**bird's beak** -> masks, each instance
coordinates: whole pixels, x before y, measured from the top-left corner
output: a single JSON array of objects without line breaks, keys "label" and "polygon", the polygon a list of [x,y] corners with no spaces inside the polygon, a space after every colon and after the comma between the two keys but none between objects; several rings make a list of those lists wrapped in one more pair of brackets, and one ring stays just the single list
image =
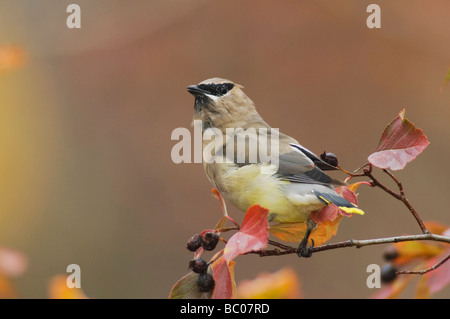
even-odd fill
[{"label": "bird's beak", "polygon": [[195,96],[198,95],[202,95],[207,94],[209,93],[205,90],[201,89],[196,85],[191,85],[187,87],[187,91],[193,95]]}]

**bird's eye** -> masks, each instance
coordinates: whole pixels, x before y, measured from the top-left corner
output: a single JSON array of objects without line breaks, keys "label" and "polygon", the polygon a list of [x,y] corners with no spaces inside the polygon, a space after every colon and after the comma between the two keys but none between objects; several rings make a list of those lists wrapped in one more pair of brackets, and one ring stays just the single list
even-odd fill
[{"label": "bird's eye", "polygon": [[224,85],[220,85],[222,86],[219,86],[218,90],[221,96],[222,95],[223,95],[227,93],[228,92],[228,88]]}]

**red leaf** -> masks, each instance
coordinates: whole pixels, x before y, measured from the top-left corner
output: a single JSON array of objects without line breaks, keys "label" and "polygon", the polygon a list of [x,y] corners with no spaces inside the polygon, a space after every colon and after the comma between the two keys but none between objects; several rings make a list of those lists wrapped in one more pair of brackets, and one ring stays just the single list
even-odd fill
[{"label": "red leaf", "polygon": [[404,291],[407,286],[414,277],[415,276],[400,276],[394,281],[388,285],[385,286],[378,290],[375,294],[370,297],[373,299],[391,299],[398,298],[400,294]]},{"label": "red leaf", "polygon": [[405,118],[405,110],[403,109],[399,114],[385,129],[380,140],[379,144],[374,153],[371,154],[368,158],[369,162],[375,166],[383,169],[400,170],[404,168],[407,163],[415,159],[429,144],[429,142],[421,129],[416,128],[413,123]]},{"label": "red leaf", "polygon": [[213,290],[212,299],[230,299],[234,297],[236,293],[236,287],[234,279],[234,263],[232,260],[229,264],[226,259],[222,256],[211,265],[213,272],[213,276],[215,283],[214,292]]},{"label": "red leaf", "polygon": [[236,233],[229,239],[224,251],[224,256],[227,261],[230,261],[240,254],[244,254],[248,252],[265,248],[268,242],[268,222],[267,220],[268,210],[258,205],[252,205],[247,211],[242,224],[240,231]]},{"label": "red leaf", "polygon": [[339,215],[341,211],[336,205],[332,204],[325,206],[324,208],[319,211],[313,211],[310,215],[312,220],[317,224],[326,223],[324,222],[330,221],[334,221]]},{"label": "red leaf", "polygon": [[[427,285],[428,283],[430,293],[434,293],[439,291],[446,286],[450,284],[450,262],[447,261],[439,267],[425,274]],[[450,250],[447,250],[445,253],[438,256],[427,261],[427,267],[431,267],[436,264],[448,254]]]},{"label": "red leaf", "polygon": [[[334,221],[338,216],[342,215],[348,217],[352,216],[353,214],[344,211],[339,209],[336,205],[332,204],[324,207],[322,210],[313,212],[311,213],[311,217],[314,222],[318,224],[323,223],[330,221]],[[358,185],[352,184],[347,187],[341,186],[336,188],[335,191],[344,198],[352,203],[357,205],[358,203],[355,192],[353,191],[364,182],[360,182]]]}]

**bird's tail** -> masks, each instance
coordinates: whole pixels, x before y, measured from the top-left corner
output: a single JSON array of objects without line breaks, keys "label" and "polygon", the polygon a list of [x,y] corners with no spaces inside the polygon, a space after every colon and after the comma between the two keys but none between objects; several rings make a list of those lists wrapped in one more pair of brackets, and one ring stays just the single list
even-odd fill
[{"label": "bird's tail", "polygon": [[357,214],[364,215],[364,211],[358,208],[358,206],[350,202],[336,193],[336,194],[331,193],[319,192],[316,191],[315,194],[320,200],[327,204],[334,204],[347,213],[352,214]]}]

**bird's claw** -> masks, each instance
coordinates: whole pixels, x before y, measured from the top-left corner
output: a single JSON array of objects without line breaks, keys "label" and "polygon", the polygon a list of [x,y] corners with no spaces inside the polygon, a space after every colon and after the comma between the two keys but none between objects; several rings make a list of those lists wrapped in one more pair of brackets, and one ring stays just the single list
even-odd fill
[{"label": "bird's claw", "polygon": [[307,239],[302,241],[299,246],[298,249],[298,253],[297,253],[299,257],[303,257],[308,258],[312,256],[314,245],[314,241],[311,237],[311,242],[312,242],[311,246],[308,246],[307,241]]}]

